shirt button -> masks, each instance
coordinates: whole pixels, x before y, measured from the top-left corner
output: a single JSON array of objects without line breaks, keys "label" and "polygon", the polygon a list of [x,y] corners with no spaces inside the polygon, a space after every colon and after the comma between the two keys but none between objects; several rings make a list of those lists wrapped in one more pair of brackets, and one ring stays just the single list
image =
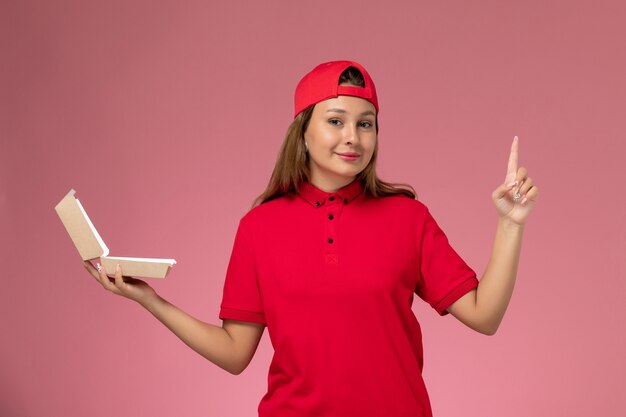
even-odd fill
[{"label": "shirt button", "polygon": [[348,199],[346,198],[344,198],[343,202],[346,203],[348,202]]},{"label": "shirt button", "polygon": [[329,198],[330,201],[334,201],[334,196],[332,196],[330,197]]},{"label": "shirt button", "polygon": [[333,243],[333,239],[332,238],[328,238],[328,243],[332,244]]},{"label": "shirt button", "polygon": [[333,220],[334,217],[333,214],[329,214],[328,217],[329,220]]},{"label": "shirt button", "polygon": [[316,207],[319,207],[320,206],[320,202],[318,201],[316,201],[315,204]]}]

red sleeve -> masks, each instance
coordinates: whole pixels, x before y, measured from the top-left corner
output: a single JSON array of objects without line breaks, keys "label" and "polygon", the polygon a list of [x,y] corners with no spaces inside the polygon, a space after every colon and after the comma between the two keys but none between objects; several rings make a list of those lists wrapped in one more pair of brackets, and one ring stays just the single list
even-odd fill
[{"label": "red sleeve", "polygon": [[446,235],[433,218],[427,207],[424,213],[421,241],[419,249],[420,273],[420,279],[415,292],[418,296],[428,303],[442,316],[449,314],[446,310],[449,306],[478,285],[476,274],[464,261],[450,245]]},{"label": "red sleeve", "polygon": [[245,217],[240,220],[235,238],[223,288],[223,296],[219,315],[219,319],[229,319],[266,324],[257,277],[252,239],[248,224]]}]

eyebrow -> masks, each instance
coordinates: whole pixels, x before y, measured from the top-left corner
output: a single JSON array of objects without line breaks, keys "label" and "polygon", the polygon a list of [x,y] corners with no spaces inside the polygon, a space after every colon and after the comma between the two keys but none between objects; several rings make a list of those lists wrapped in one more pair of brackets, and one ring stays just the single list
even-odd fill
[{"label": "eyebrow", "polygon": [[[328,109],[327,112],[334,112],[344,114],[348,113],[346,110],[338,108],[330,108],[332,109]],[[376,115],[373,111],[369,110],[364,112],[363,112],[359,115],[362,116],[369,115],[376,116]]]}]

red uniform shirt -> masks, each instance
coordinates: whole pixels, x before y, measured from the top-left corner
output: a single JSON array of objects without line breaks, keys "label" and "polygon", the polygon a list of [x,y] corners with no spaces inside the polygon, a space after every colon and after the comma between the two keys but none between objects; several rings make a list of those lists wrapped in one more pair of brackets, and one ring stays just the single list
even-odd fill
[{"label": "red uniform shirt", "polygon": [[420,326],[411,308],[415,293],[427,302],[441,315],[449,314],[444,309],[479,284],[475,273],[454,250],[424,204],[403,195],[375,198],[366,196],[358,180],[335,192],[328,193],[307,182],[302,185],[297,195],[284,196],[255,207],[241,218],[226,275],[219,318],[266,324],[274,351],[268,378],[268,390],[258,406],[259,417],[349,417],[430,417],[432,413],[427,391],[422,378],[423,356]]}]

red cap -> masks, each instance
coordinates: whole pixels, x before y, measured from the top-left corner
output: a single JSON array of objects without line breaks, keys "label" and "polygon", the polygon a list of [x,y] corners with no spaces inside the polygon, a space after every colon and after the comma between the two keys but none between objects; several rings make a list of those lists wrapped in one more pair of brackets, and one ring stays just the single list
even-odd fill
[{"label": "red cap", "polygon": [[[320,64],[302,78],[296,87],[295,96],[295,109],[294,118],[303,110],[312,105],[327,99],[336,97],[339,95],[346,95],[358,97],[368,100],[374,105],[377,113],[379,112],[377,96],[374,83],[365,68],[356,62],[352,61],[333,61]],[[351,86],[339,86],[339,78],[342,72],[351,66],[357,68],[362,74],[365,81],[365,88]]]}]

